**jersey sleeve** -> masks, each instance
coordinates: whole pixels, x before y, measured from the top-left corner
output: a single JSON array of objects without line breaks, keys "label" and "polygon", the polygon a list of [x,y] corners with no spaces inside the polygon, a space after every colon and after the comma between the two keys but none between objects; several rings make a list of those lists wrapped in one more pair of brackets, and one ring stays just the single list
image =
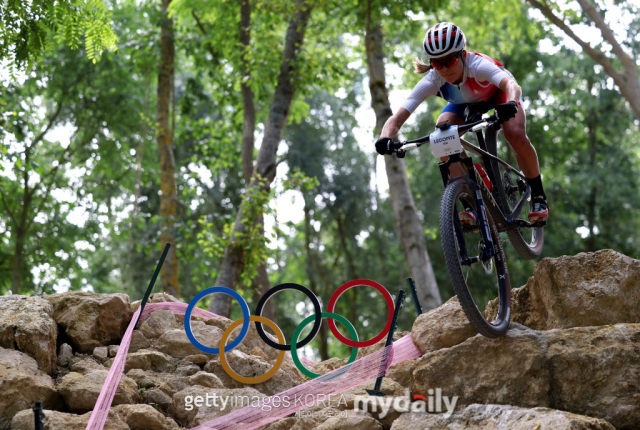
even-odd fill
[{"label": "jersey sleeve", "polygon": [[506,77],[511,77],[508,73],[490,61],[484,58],[479,58],[478,64],[477,62],[475,73],[477,81],[482,82],[487,81],[494,85],[494,86],[499,87],[501,81]]},{"label": "jersey sleeve", "polygon": [[421,79],[401,106],[406,109],[411,113],[425,100],[429,97],[437,94],[439,90],[438,85],[433,75],[433,71],[431,71]]}]

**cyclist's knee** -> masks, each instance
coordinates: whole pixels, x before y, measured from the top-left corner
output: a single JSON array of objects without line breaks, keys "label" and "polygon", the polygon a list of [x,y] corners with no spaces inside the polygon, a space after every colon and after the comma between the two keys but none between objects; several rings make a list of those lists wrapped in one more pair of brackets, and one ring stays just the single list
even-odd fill
[{"label": "cyclist's knee", "polygon": [[524,130],[525,129],[510,129],[504,128],[504,136],[505,138],[516,152],[520,149],[527,147],[532,146],[530,141]]}]

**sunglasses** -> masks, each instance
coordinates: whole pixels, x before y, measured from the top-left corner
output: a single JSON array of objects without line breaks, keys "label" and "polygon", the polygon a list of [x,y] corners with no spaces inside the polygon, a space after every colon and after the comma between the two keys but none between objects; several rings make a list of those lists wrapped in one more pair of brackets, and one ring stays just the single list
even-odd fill
[{"label": "sunglasses", "polygon": [[430,59],[430,65],[437,70],[441,70],[443,68],[451,68],[455,66],[458,62],[460,57],[460,52],[453,54],[443,58]]}]

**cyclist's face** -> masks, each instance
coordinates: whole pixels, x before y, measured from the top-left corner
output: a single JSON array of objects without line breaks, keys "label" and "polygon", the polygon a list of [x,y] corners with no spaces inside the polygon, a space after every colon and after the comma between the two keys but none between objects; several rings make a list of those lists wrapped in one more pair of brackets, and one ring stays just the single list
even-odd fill
[{"label": "cyclist's face", "polygon": [[462,58],[466,55],[466,51],[463,51],[460,58],[457,53],[450,56],[452,58],[447,58],[440,62],[439,66],[436,70],[447,82],[453,84],[462,80],[464,71],[463,66]]}]

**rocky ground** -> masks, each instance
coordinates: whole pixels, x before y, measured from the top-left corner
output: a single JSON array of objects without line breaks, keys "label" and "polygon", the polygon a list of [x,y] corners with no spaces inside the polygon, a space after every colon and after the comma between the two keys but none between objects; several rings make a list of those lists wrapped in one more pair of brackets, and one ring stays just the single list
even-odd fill
[{"label": "rocky ground", "polygon": [[[640,262],[610,250],[542,260],[525,286],[513,290],[513,324],[506,335],[494,341],[477,335],[466,319],[455,297],[415,320],[411,333],[415,343],[425,355],[390,367],[381,389],[393,396],[416,395],[433,398],[434,388],[441,388],[443,396],[459,397],[453,415],[418,412],[353,412],[354,397],[373,387],[373,382],[347,392],[342,400],[309,408],[306,412],[321,412],[303,417],[290,416],[263,427],[270,430],[289,429],[319,430],[328,429],[496,429],[640,429]],[[0,296],[0,430],[34,429],[32,406],[37,399],[44,402],[46,430],[84,429],[118,349],[118,345],[139,302],[130,303],[128,295],[73,292],[40,297]],[[169,429],[190,428],[234,410],[203,406],[185,410],[185,397],[192,395],[245,395],[262,397],[280,393],[305,381],[288,355],[276,376],[261,384],[246,386],[230,378],[222,369],[218,355],[203,354],[188,341],[181,319],[170,311],[158,310],[136,327],[123,374],[107,422],[106,429]],[[270,369],[278,351],[266,348],[252,326],[242,345],[226,355],[232,368],[242,375],[259,375]],[[206,345],[216,345],[230,321],[212,319],[191,322],[195,336]],[[323,373],[342,365],[342,360],[331,359],[314,369]],[[176,301],[173,297],[155,293],[149,302]],[[359,351],[360,357],[381,348],[382,343]],[[495,315],[497,303],[488,303],[485,315]]]}]

